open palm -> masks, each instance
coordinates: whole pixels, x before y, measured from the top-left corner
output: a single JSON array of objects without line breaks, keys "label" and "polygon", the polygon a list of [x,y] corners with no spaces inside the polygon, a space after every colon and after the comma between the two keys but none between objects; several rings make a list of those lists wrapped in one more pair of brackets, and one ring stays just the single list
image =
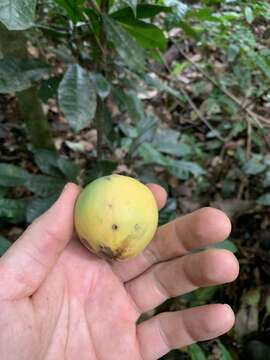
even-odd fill
[{"label": "open palm", "polygon": [[[159,228],[154,239],[144,252],[135,258],[121,263],[110,263],[97,257],[84,248],[75,237],[73,226],[73,212],[74,204],[80,190],[75,184],[68,184],[55,205],[32,224],[0,260],[0,352],[2,360],[127,360],[144,360],[157,359],[171,350],[202,340],[213,338],[227,331],[234,325],[234,314],[228,305],[214,304],[186,310],[160,314],[138,324],[137,321],[142,313],[156,307],[168,298],[189,292],[199,287],[232,281],[238,276],[238,262],[232,254],[224,250],[209,250],[201,252],[189,253],[194,250],[222,240],[227,237],[230,231],[230,222],[223,213],[215,209],[205,208],[183,217]],[[154,185],[149,185],[155,196],[160,207],[164,204],[166,196],[163,189]]]}]

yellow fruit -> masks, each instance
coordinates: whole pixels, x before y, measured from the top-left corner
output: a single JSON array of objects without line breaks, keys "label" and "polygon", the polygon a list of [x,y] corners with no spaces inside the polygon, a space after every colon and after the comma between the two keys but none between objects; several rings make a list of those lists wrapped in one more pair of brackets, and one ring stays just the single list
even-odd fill
[{"label": "yellow fruit", "polygon": [[130,258],[139,254],[149,243],[153,237],[157,227],[158,221],[158,208],[154,197],[149,188],[133,178],[126,176],[113,174],[113,175],[102,177],[88,184],[79,196],[75,206],[75,227],[78,235],[81,241],[88,249],[101,256],[117,260]]}]

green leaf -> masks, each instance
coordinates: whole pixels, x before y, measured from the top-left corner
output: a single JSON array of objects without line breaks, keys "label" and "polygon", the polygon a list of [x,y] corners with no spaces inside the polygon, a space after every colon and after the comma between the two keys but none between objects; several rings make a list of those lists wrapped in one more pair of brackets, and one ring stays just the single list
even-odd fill
[{"label": "green leaf", "polygon": [[27,205],[26,212],[26,218],[28,223],[30,223],[36,218],[46,211],[48,209],[49,209],[59,196],[59,192],[52,195],[50,196],[45,198],[35,197],[31,198]]},{"label": "green leaf", "polygon": [[[145,19],[152,18],[158,14],[163,12],[168,13],[172,11],[170,7],[166,6],[159,5],[145,4],[140,4],[138,5],[137,6],[137,11],[136,18],[141,19]],[[112,17],[119,20],[119,19],[123,19],[134,18],[134,14],[129,6],[124,8],[122,8],[115,12],[111,14]]]},{"label": "green leaf", "polygon": [[124,134],[126,136],[131,139],[138,137],[138,129],[134,126],[130,125],[126,123],[119,123],[119,125],[118,125],[120,129]]},{"label": "green leaf", "polygon": [[261,163],[259,158],[255,156],[252,157],[252,158],[245,163],[243,167],[243,171],[248,175],[255,175],[261,173],[265,170],[267,166],[265,164]]},{"label": "green leaf", "polygon": [[270,206],[270,193],[267,193],[263,195],[258,198],[257,198],[256,202],[261,205],[268,206]]},{"label": "green leaf", "polygon": [[125,30],[136,39],[139,44],[143,47],[147,49],[154,49],[158,48],[165,51],[167,45],[167,41],[163,33],[159,28],[152,24],[142,21],[135,19],[127,19],[126,21],[122,20],[118,21]]},{"label": "green leaf", "polygon": [[0,59],[0,93],[5,93],[16,92],[24,90],[32,86],[33,82],[41,79],[44,75],[48,74],[48,65],[35,60],[23,59],[18,59],[10,57]]},{"label": "green leaf", "polygon": [[80,169],[79,168],[77,165],[68,159],[62,156],[58,158],[57,163],[58,168],[60,169],[62,173],[66,178],[66,179],[70,181],[77,182],[77,178],[79,174]]},{"label": "green leaf", "polygon": [[149,143],[145,143],[141,145],[139,149],[139,154],[143,159],[145,164],[156,164],[167,167],[170,163],[169,160],[165,157],[150,144]]},{"label": "green leaf", "polygon": [[232,241],[228,240],[225,240],[223,241],[210,246],[208,247],[210,248],[225,249],[231,251],[232,253],[236,253],[238,250],[236,246]]},{"label": "green leaf", "polygon": [[97,102],[96,96],[95,87],[89,76],[89,73],[78,64],[74,64],[69,66],[61,82],[58,90],[58,94],[60,109],[64,114],[73,130],[79,131],[88,126],[95,115]]},{"label": "green leaf", "polygon": [[138,0],[122,0],[123,2],[124,3],[128,5],[132,10],[135,16],[136,16],[136,11]]},{"label": "green leaf", "polygon": [[67,180],[76,182],[79,171],[79,167],[64,156],[60,156],[53,151],[43,149],[39,149],[33,151],[36,164],[45,174],[51,175],[55,177],[63,177],[63,174]]},{"label": "green leaf", "polygon": [[126,64],[131,70],[138,72],[143,72],[145,64],[145,59],[143,50],[133,38],[111,17],[103,15],[103,21],[105,26],[106,32],[108,39],[114,46],[116,51],[120,57]]},{"label": "green leaf", "polygon": [[205,8],[196,9],[192,9],[187,12],[186,16],[196,18],[201,21],[220,22],[220,18],[218,16],[214,16],[213,14],[213,10],[209,8],[205,7]]},{"label": "green leaf", "polygon": [[12,244],[9,240],[4,237],[0,235],[0,256],[2,256],[8,249]]},{"label": "green leaf", "polygon": [[171,7],[169,6],[158,5],[148,4],[139,4],[137,7],[137,18],[139,18],[146,19],[151,18],[161,13],[171,13],[172,11]]},{"label": "green leaf", "polygon": [[190,356],[191,360],[207,360],[207,359],[204,353],[201,348],[198,344],[193,344],[189,346],[188,347],[188,353]]},{"label": "green leaf", "polygon": [[148,85],[159,90],[160,91],[165,92],[176,98],[181,102],[185,103],[186,98],[178,91],[175,89],[174,89],[164,82],[158,78],[157,77],[153,77],[147,74],[147,75],[144,76],[144,79],[147,85]]},{"label": "green leaf", "polygon": [[190,154],[191,150],[190,146],[184,143],[179,142],[179,139],[180,133],[172,129],[158,129],[157,131],[153,142],[156,149],[166,154],[183,157]]},{"label": "green leaf", "polygon": [[234,62],[236,58],[240,51],[240,47],[235,44],[231,43],[232,44],[229,44],[227,52],[228,61],[230,62]]},{"label": "green leaf", "polygon": [[79,6],[83,4],[84,0],[53,0],[64,9],[65,9],[69,17],[72,21],[74,23],[76,23],[80,18],[80,11]]},{"label": "green leaf", "polygon": [[61,191],[67,182],[62,178],[57,178],[49,176],[43,175],[32,175],[26,184],[26,187],[36,195],[42,197],[46,197]]},{"label": "green leaf", "polygon": [[179,0],[164,0],[164,4],[168,6],[173,8],[173,13],[180,19],[184,16],[188,8],[186,4],[183,2]]},{"label": "green leaf", "polygon": [[9,187],[24,186],[26,181],[29,179],[30,175],[27,171],[17,166],[11,164],[1,163],[0,164],[0,185],[2,186]]},{"label": "green leaf", "polygon": [[201,166],[196,163],[188,161],[180,160],[171,160],[170,164],[168,167],[168,171],[175,176],[180,179],[184,180],[188,179],[192,174],[195,178],[202,175],[206,173],[205,172],[201,167]]},{"label": "green leaf", "polygon": [[51,98],[55,98],[57,95],[57,91],[60,83],[63,78],[61,74],[60,76],[55,76],[48,78],[50,79],[42,80],[42,81],[39,88],[38,93],[39,98],[45,103]]},{"label": "green leaf", "polygon": [[179,25],[186,34],[187,35],[197,41],[201,40],[200,39],[200,34],[194,29],[196,28],[192,28],[186,21],[180,20],[179,23]]},{"label": "green leaf", "polygon": [[[130,155],[131,155],[136,152],[142,143],[147,142],[152,142],[152,140],[155,134],[158,124],[158,119],[154,116],[149,116],[144,119],[141,120],[138,124],[136,129],[137,131],[137,135],[132,142],[129,149]],[[150,147],[152,146],[149,143]]]},{"label": "green leaf", "polygon": [[217,286],[209,286],[211,287],[200,288],[187,294],[183,296],[191,307],[193,307],[203,305],[210,301],[213,297],[217,291],[219,287]]},{"label": "green leaf", "polygon": [[246,6],[244,11],[246,20],[250,25],[253,22],[254,18],[253,12],[251,8],[252,7]]},{"label": "green leaf", "polygon": [[270,295],[268,295],[265,303],[266,311],[269,316],[270,314]]},{"label": "green leaf", "polygon": [[113,86],[111,90],[112,95],[113,99],[119,108],[121,112],[123,112],[127,110],[126,101],[126,95],[123,90],[119,87]]},{"label": "green leaf", "polygon": [[33,22],[35,13],[36,4],[36,0],[1,0],[0,5],[0,21],[10,30],[24,30],[33,26]]},{"label": "green leaf", "polygon": [[118,164],[115,162],[107,160],[101,160],[96,163],[94,167],[93,166],[87,175],[85,180],[85,184],[87,184],[96,179],[102,176],[104,176],[112,174],[113,171],[116,170]]},{"label": "green leaf", "polygon": [[[101,29],[101,24],[100,15],[95,9],[91,8],[81,8],[85,15],[86,14],[89,19],[89,23],[91,28],[91,31],[98,37]],[[132,14],[132,10],[130,8],[130,10]]]},{"label": "green leaf", "polygon": [[176,218],[177,202],[175,198],[169,198],[166,203],[165,207],[160,211],[159,216],[159,225],[162,225],[167,223]]},{"label": "green leaf", "polygon": [[[6,187],[1,187],[0,185],[0,198],[2,198],[7,194],[8,190]],[[1,174],[0,176],[0,181],[1,179]]]},{"label": "green leaf", "polygon": [[61,177],[62,174],[57,165],[58,160],[59,156],[56,152],[48,150],[42,149],[35,150],[37,149],[33,150],[34,155],[34,159],[36,163],[40,170],[46,174],[58,177]]},{"label": "green leaf", "polygon": [[221,352],[221,355],[220,360],[233,360],[233,358],[230,354],[229,352],[225,347],[220,341],[219,339],[218,341],[218,345]]},{"label": "green leaf", "polygon": [[0,217],[3,217],[16,222],[17,223],[24,220],[25,218],[26,200],[24,199],[13,199],[3,198],[5,199],[0,199]]},{"label": "green leaf", "polygon": [[97,94],[99,95],[101,99],[105,99],[110,93],[111,89],[111,85],[103,75],[99,73],[94,73],[90,76],[93,81],[95,85]]},{"label": "green leaf", "polygon": [[126,105],[128,114],[131,119],[136,123],[145,119],[145,114],[143,105],[141,101],[138,97],[137,93],[133,90],[129,90],[126,94]]}]

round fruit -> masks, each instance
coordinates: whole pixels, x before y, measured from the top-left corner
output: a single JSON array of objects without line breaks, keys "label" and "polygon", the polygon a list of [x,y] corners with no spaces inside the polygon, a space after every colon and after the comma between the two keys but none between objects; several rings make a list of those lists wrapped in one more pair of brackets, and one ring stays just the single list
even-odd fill
[{"label": "round fruit", "polygon": [[102,177],[88,184],[78,197],[75,207],[75,227],[78,235],[81,241],[88,249],[101,256],[117,260],[130,258],[139,254],[149,243],[153,237],[157,227],[158,221],[158,208],[154,197],[149,188],[133,178],[126,176],[113,174],[113,175]]}]

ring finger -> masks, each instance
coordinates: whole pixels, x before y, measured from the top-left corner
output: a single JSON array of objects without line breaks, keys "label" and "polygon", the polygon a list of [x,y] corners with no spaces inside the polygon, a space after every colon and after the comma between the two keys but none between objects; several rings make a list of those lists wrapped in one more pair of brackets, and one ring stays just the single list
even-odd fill
[{"label": "ring finger", "polygon": [[232,281],[238,276],[239,268],[238,263],[234,255],[230,252],[226,250],[221,250],[213,249],[194,254],[187,255],[183,257],[154,265],[140,276],[126,283],[126,290],[140,313],[147,311],[154,308],[169,298],[184,294],[194,290],[198,288],[225,283]]}]

